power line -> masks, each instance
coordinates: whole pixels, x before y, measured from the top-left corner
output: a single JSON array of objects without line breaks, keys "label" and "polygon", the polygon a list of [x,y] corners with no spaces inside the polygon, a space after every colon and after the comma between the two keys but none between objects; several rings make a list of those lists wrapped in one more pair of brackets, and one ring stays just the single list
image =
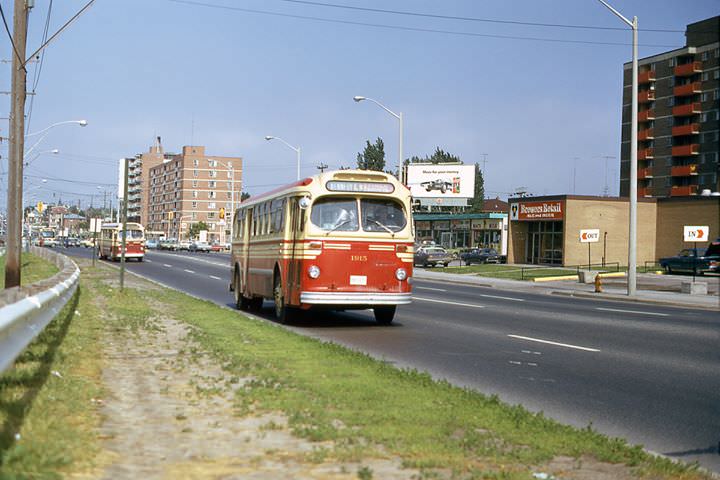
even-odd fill
[{"label": "power line", "polygon": [[[282,17],[358,26],[362,26],[405,31],[444,34],[471,37],[496,38],[502,39],[534,41],[558,43],[621,46],[628,46],[632,44],[623,42],[605,42],[574,40],[567,40],[537,37],[530,37],[490,34],[483,34],[479,33],[411,27],[395,25],[379,24],[326,18],[291,14],[213,4],[189,0],[167,0],[170,2],[202,7]],[[673,48],[679,48],[679,45],[655,44],[642,44],[643,47]]]},{"label": "power line", "polygon": [[[455,16],[417,12],[401,11],[343,5],[326,3],[304,0],[277,0],[288,3],[300,4],[341,9],[408,16],[463,21],[502,24],[544,27],[576,29],[627,31],[626,27],[609,27],[588,25],[568,24],[561,24],[504,20],[470,17]],[[664,29],[638,29],[641,31],[650,32],[673,33],[684,33],[684,30]]]},{"label": "power line", "polygon": [[17,49],[12,35],[9,29],[2,5],[0,2],[0,15],[2,18],[5,29],[8,35],[15,54],[21,66],[21,68],[26,69],[23,65],[23,60],[20,55]]},{"label": "power line", "polygon": [[[45,51],[41,52],[40,62],[36,66],[34,74],[33,85],[31,91],[33,94],[30,100],[30,105],[28,111],[26,125],[26,133],[30,132],[30,126],[31,122],[36,90],[37,88],[44,61]],[[42,43],[46,42],[48,34],[53,3],[53,0],[50,0],[44,29]]]}]

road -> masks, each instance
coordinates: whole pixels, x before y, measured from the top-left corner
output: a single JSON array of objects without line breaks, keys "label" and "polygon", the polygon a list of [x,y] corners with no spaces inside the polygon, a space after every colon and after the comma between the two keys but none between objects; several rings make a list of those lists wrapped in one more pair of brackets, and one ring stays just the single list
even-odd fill
[{"label": "road", "polygon": [[[720,322],[717,312],[632,303],[614,302],[442,283],[415,279],[413,304],[399,308],[392,327],[377,327],[370,311],[311,315],[289,328],[305,335],[336,342],[404,368],[414,368],[487,394],[495,394],[508,403],[521,405],[577,427],[591,426],[604,434],[621,437],[654,451],[720,472]],[[225,254],[197,254],[150,251],[144,263],[128,262],[128,269],[163,284],[222,305],[232,306],[232,296],[229,291],[229,256]],[[262,316],[272,321],[272,302],[266,302]],[[67,249],[68,254],[88,257],[91,250]]]}]

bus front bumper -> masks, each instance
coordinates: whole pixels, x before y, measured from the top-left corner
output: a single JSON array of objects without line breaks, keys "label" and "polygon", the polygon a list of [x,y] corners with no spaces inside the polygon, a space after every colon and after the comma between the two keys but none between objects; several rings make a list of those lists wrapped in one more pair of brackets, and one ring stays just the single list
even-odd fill
[{"label": "bus front bumper", "polygon": [[411,303],[411,293],[376,293],[354,292],[301,292],[300,299],[301,303],[311,305],[327,305],[350,306],[361,306],[365,305],[369,306],[380,305],[398,305]]}]

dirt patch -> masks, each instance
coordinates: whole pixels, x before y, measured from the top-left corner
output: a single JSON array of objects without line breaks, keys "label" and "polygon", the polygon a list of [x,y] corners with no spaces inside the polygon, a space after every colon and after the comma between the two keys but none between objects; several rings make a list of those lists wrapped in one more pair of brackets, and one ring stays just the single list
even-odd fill
[{"label": "dirt patch", "polygon": [[190,338],[188,326],[173,319],[159,316],[153,318],[151,329],[132,333],[109,327],[105,335],[105,366],[102,381],[109,395],[97,401],[105,418],[100,433],[105,448],[111,452],[112,463],[106,467],[100,478],[187,479],[197,478],[250,479],[301,478],[310,479],[341,478],[359,478],[409,479],[418,476],[418,472],[400,468],[400,459],[367,459],[360,463],[336,463],[325,459],[335,446],[331,443],[314,443],[293,436],[288,427],[287,418],[279,413],[240,417],[236,416],[233,406],[234,391],[245,384],[250,378],[232,378]]},{"label": "dirt patch", "polygon": [[[624,465],[601,462],[591,457],[585,456],[579,458],[559,456],[554,458],[551,462],[536,470],[535,478],[578,480],[630,480],[637,477],[630,468]],[[548,476],[541,476],[545,473]]]}]

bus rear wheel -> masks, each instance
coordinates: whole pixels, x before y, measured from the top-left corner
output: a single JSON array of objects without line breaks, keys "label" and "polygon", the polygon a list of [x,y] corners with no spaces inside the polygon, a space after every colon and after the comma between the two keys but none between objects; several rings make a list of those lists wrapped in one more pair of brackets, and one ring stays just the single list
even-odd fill
[{"label": "bus rear wheel", "polygon": [[283,324],[290,323],[293,319],[295,313],[293,308],[286,305],[282,282],[280,275],[278,274],[275,278],[273,291],[273,295],[275,303],[275,315],[278,321]]},{"label": "bus rear wheel", "polygon": [[234,288],[234,293],[236,306],[238,309],[246,311],[250,309],[250,300],[243,295],[243,288],[241,282],[241,276],[239,271],[236,271],[235,275]]},{"label": "bus rear wheel", "polygon": [[376,322],[381,325],[390,325],[393,321],[396,310],[396,305],[390,306],[378,306],[373,309]]}]

